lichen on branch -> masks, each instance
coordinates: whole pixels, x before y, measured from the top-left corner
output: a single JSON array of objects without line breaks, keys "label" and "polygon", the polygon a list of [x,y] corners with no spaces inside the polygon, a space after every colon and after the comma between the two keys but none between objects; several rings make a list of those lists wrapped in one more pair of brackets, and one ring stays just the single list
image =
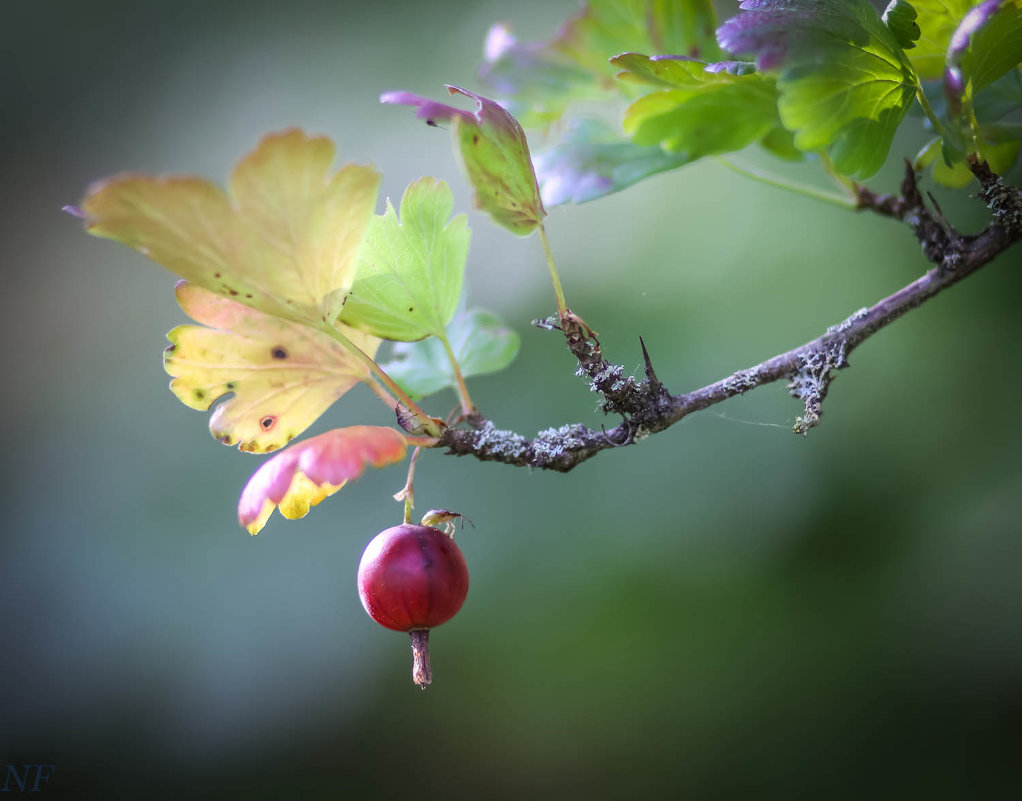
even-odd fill
[{"label": "lichen on branch", "polygon": [[792,431],[803,435],[819,423],[824,399],[836,372],[847,366],[849,354],[865,340],[912,309],[986,265],[1022,238],[1022,190],[1009,186],[983,162],[973,160],[969,165],[982,187],[979,197],[991,209],[992,220],[981,233],[971,235],[961,234],[952,227],[931,197],[932,210],[923,200],[912,165],[907,164],[899,195],[877,195],[864,186],[856,186],[858,208],[908,224],[933,268],[908,285],[870,307],[861,309],[810,342],[688,393],[672,395],[657,378],[644,343],[640,340],[646,373],[642,380],[626,374],[622,366],[605,360],[595,333],[574,313],[555,321],[536,321],[540,327],[561,329],[568,347],[578,362],[577,375],[589,380],[591,389],[601,394],[603,412],[621,417],[621,423],[608,430],[596,431],[578,423],[546,429],[531,440],[513,431],[500,429],[480,415],[469,419],[470,427],[447,428],[438,444],[453,455],[470,455],[481,460],[566,472],[604,450],[630,445],[666,429],[690,414],[764,385],[787,378],[789,392],[804,403],[805,413],[798,418]]}]

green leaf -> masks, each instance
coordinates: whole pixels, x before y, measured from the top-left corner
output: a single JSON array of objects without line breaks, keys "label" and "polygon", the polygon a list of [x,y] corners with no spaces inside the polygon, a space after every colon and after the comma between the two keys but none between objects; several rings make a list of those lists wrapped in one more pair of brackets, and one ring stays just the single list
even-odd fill
[{"label": "green leaf", "polygon": [[[520,338],[514,331],[508,328],[493,314],[480,310],[459,312],[451,322],[446,333],[453,353],[465,378],[500,371],[511,363],[519,350]],[[430,339],[422,342],[401,343],[394,346],[391,360],[380,366],[414,399],[434,393],[446,387],[457,388],[457,381],[443,344],[439,339]]]},{"label": "green leaf", "polygon": [[[993,172],[1000,174],[1011,168],[1017,159],[1022,139],[1022,129],[1017,125],[980,125],[976,139],[976,151],[980,158],[987,162]],[[949,188],[961,189],[971,183],[974,176],[964,157],[964,150],[956,154],[949,152],[939,136],[929,142],[915,159],[914,166],[919,171],[931,166],[934,181]]]},{"label": "green leaf", "polygon": [[622,88],[609,80],[614,73],[607,60],[621,52],[632,51],[684,55],[712,60],[716,60],[720,52],[715,40],[716,15],[711,0],[589,0],[578,13],[567,20],[548,41],[519,43],[505,25],[494,26],[488,34],[481,77],[500,96],[508,101],[508,108],[527,126],[545,125],[561,117],[571,102],[603,98],[621,93]]},{"label": "green leaf", "polygon": [[973,100],[973,110],[980,122],[995,122],[1022,108],[1022,70],[1015,69],[1009,72],[976,94]]},{"label": "green leaf", "polygon": [[567,202],[582,203],[616,192],[654,174],[677,168],[692,161],[687,154],[668,153],[658,146],[641,146],[621,138],[620,134],[604,123],[593,119],[579,119],[570,124],[559,143],[536,154],[534,161],[544,203],[548,206],[556,206]]},{"label": "green leaf", "polygon": [[614,64],[623,68],[618,77],[669,87],[646,95],[633,102],[626,111],[622,126],[637,145],[661,145],[666,151],[681,154],[691,161],[706,155],[740,150],[764,137],[778,125],[776,89],[772,80],[756,72],[733,67],[738,74],[728,73],[726,65],[710,65],[689,59],[649,57],[629,52],[612,60]]},{"label": "green leaf", "polygon": [[453,196],[447,183],[425,176],[410,184],[402,197],[399,219],[389,200],[385,214],[373,218],[365,239],[354,284],[345,299],[340,322],[385,339],[411,341],[442,334],[456,311],[461,291],[470,238],[465,215],[450,218],[453,208]]},{"label": "green leaf", "polygon": [[920,31],[916,46],[908,56],[920,79],[926,80],[939,78],[945,68],[946,52],[952,36],[959,23],[972,6],[975,0],[913,0],[912,4],[917,12],[916,22]]},{"label": "green leaf", "polygon": [[794,144],[802,151],[828,149],[839,172],[862,179],[875,173],[884,163],[895,132],[912,100],[916,87],[915,73],[900,45],[873,8],[864,0],[745,0],[741,7],[747,10],[726,22],[717,33],[722,46],[735,55],[755,54],[758,68],[776,77],[780,96],[777,108],[784,126],[795,133]]},{"label": "green leaf", "polygon": [[381,102],[409,105],[418,107],[417,116],[435,126],[438,121],[450,122],[456,152],[474,189],[476,206],[491,215],[496,222],[514,233],[524,235],[532,232],[547,214],[542,204],[525,134],[516,120],[498,104],[491,100],[458,87],[448,86],[449,93],[463,95],[476,100],[477,110],[473,113],[406,92],[390,92],[381,96]]},{"label": "green leaf", "polygon": [[952,37],[947,53],[948,72],[960,79],[968,96],[981,90],[1022,62],[1022,0],[987,0],[973,8],[962,20]]},{"label": "green leaf", "polygon": [[882,20],[895,37],[899,45],[906,50],[914,48],[921,34],[921,30],[916,21],[917,17],[917,12],[913,5],[905,0],[891,0],[884,12]]},{"label": "green leaf", "polygon": [[779,124],[763,137],[759,142],[760,146],[777,157],[791,161],[797,161],[804,159],[804,153],[795,146],[793,133]]}]

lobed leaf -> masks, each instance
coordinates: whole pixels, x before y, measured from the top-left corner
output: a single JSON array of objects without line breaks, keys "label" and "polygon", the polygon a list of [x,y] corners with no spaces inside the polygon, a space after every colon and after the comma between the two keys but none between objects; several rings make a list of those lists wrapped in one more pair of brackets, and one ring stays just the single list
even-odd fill
[{"label": "lobed leaf", "polygon": [[80,205],[89,233],[122,242],[182,277],[206,289],[275,316],[311,324],[333,323],[352,280],[358,252],[375,206],[380,176],[372,167],[347,164],[334,174],[335,146],[325,137],[309,137],[297,128],[264,137],[255,150],[238,164],[230,180],[230,196],[209,180],[188,176],[155,177],[135,174],[122,175],[94,185]]},{"label": "lobed leaf", "polygon": [[470,236],[464,214],[451,219],[453,196],[446,182],[427,177],[411,183],[405,191],[400,208],[400,220],[389,202],[385,213],[374,218],[366,237],[355,282],[347,295],[340,321],[378,337],[394,340],[413,341],[432,335],[440,337],[456,311],[461,292]]},{"label": "lobed leaf", "polygon": [[917,12],[913,4],[904,0],[891,0],[882,16],[882,20],[894,36],[899,45],[905,50],[913,49],[921,34],[921,30],[917,22]]},{"label": "lobed leaf", "polygon": [[745,0],[740,4],[744,11],[726,22],[718,31],[718,40],[724,49],[737,55],[754,54],[759,69],[777,76],[778,109],[783,125],[795,133],[794,144],[802,151],[828,149],[839,172],[862,179],[876,172],[884,163],[894,135],[915,93],[917,82],[913,69],[897,40],[866,0]]},{"label": "lobed leaf", "polygon": [[[186,406],[206,411],[227,394],[233,395],[216,406],[209,424],[213,436],[226,445],[237,445],[241,450],[262,453],[279,449],[305,430],[340,397],[368,375],[367,368],[329,336],[308,326],[273,316],[181,280],[176,289],[177,300],[185,313],[204,326],[182,325],[167,334],[171,344],[165,351],[165,370],[174,377],[169,387]],[[372,356],[380,343],[378,339],[350,329],[343,330],[355,344]]]},{"label": "lobed leaf", "polygon": [[311,508],[339,490],[347,483],[357,479],[367,464],[377,468],[403,460],[408,443],[404,435],[393,428],[373,426],[354,426],[333,430],[293,445],[262,464],[248,481],[240,496],[238,508],[238,522],[254,536],[262,529],[276,507],[286,519],[297,519],[305,516]]},{"label": "lobed leaf", "polygon": [[651,57],[629,52],[611,60],[614,64],[623,68],[619,78],[667,87],[641,97],[628,106],[622,126],[636,144],[646,146],[658,144],[668,152],[677,153],[691,161],[707,155],[740,150],[764,137],[779,124],[777,112],[777,91],[772,80],[738,63],[712,65],[680,57]]},{"label": "lobed leaf", "polygon": [[460,94],[475,100],[477,107],[473,113],[406,92],[390,92],[381,96],[381,102],[411,105],[418,108],[417,116],[431,126],[443,121],[450,123],[456,151],[473,188],[476,206],[489,214],[499,224],[516,234],[530,234],[546,215],[540,196],[525,134],[516,120],[496,102],[458,87],[448,86],[449,94]]},{"label": "lobed leaf", "polygon": [[[519,350],[520,338],[514,331],[506,327],[494,314],[481,310],[459,312],[447,327],[446,336],[464,378],[496,372],[504,369],[513,361]],[[439,339],[431,339],[421,342],[395,345],[391,360],[382,367],[413,399],[429,395],[448,387],[457,388],[457,381],[443,344]]]},{"label": "lobed leaf", "polygon": [[[1012,167],[1017,159],[1022,141],[1022,133],[1018,125],[1002,125],[980,125],[976,132],[975,143],[976,153],[990,168],[995,174],[1002,174]],[[931,167],[934,180],[944,186],[956,189],[964,188],[974,180],[974,175],[965,158],[948,158],[947,150],[938,136],[930,141],[915,159],[915,169],[920,170]]]}]

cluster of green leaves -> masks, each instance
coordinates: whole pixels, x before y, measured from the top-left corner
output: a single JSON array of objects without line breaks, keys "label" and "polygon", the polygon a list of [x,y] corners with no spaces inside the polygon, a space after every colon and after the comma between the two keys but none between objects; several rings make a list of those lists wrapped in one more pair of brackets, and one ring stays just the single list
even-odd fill
[{"label": "cluster of green leaves", "polygon": [[[893,0],[881,16],[867,0],[743,0],[740,12],[718,26],[711,0],[590,0],[550,40],[520,44],[503,24],[490,30],[482,76],[503,103],[527,124],[545,131],[547,144],[536,152],[537,176],[546,205],[587,201],[624,188],[649,175],[676,168],[702,157],[731,153],[755,144],[785,159],[818,158],[844,180],[869,178],[885,163],[895,133],[917,101],[935,137],[918,161],[921,168],[933,164],[936,180],[955,186],[972,178],[965,161],[972,155],[988,161],[999,172],[1015,163],[1020,136],[1022,37],[1022,0],[990,0],[976,4],[963,0]],[[603,101],[603,116],[594,118],[594,100]]]}]

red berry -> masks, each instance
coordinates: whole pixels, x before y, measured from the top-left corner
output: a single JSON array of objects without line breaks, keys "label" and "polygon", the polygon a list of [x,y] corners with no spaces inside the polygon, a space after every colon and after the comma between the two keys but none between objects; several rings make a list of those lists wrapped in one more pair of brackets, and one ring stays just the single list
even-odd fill
[{"label": "red berry", "polygon": [[413,680],[422,687],[431,682],[428,648],[428,630],[447,621],[459,611],[467,595],[469,578],[464,557],[452,538],[438,529],[420,525],[405,524],[381,531],[365,548],[358,571],[358,584],[360,599],[368,614],[386,628],[410,633],[413,647]]}]

